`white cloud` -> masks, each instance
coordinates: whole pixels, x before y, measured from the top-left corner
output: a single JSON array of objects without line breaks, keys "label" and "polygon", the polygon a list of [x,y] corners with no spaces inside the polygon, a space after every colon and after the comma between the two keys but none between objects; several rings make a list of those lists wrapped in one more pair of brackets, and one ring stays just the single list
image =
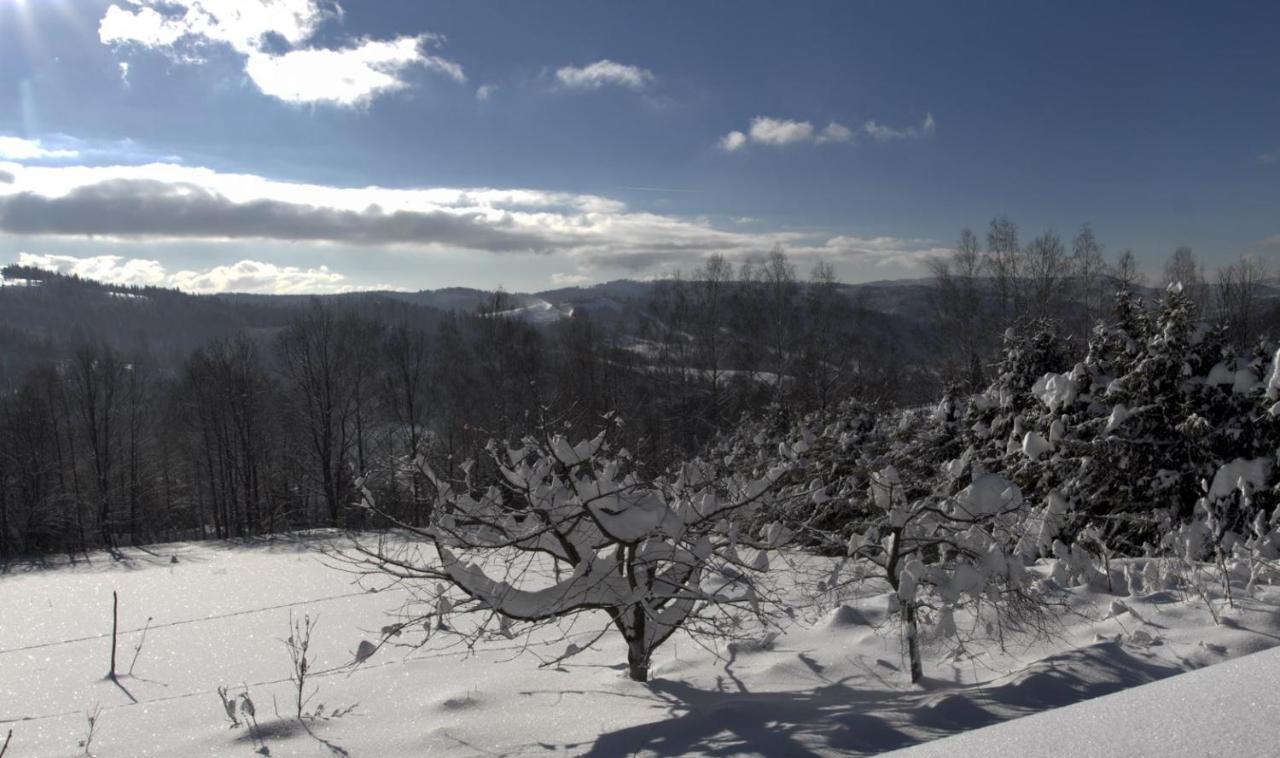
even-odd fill
[{"label": "white cloud", "polygon": [[241,54],[262,51],[266,34],[276,35],[291,46],[299,45],[312,37],[325,21],[341,19],[341,8],[334,3],[323,3],[315,0],[126,0],[136,11],[112,4],[99,23],[99,38],[105,44],[134,43],[149,47],[171,47],[183,40],[197,46],[211,42],[226,44]]},{"label": "white cloud", "polygon": [[734,130],[730,132],[721,138],[718,143],[720,148],[728,152],[735,151],[745,146],[747,142],[747,136],[742,132]]},{"label": "white cloud", "polygon": [[930,113],[926,113],[925,117],[919,125],[914,125],[900,129],[880,124],[873,120],[867,121],[862,129],[873,139],[882,142],[906,139],[918,139],[931,135],[935,130],[936,124],[934,119]]},{"label": "white cloud", "polygon": [[848,235],[842,235],[829,238],[820,245],[805,245],[794,247],[788,250],[793,256],[858,263],[882,268],[891,267],[922,270],[930,259],[951,253],[951,249],[937,245],[931,240],[883,236],[875,237],[860,237]]},{"label": "white cloud", "polygon": [[323,24],[341,21],[342,10],[336,3],[313,0],[127,0],[133,11],[118,5],[109,6],[99,25],[99,40],[118,49],[134,47],[156,50],[180,62],[201,62],[205,48],[222,44],[244,57],[245,74],[262,93],[289,103],[316,104],[351,107],[366,104],[375,97],[407,88],[406,75],[413,67],[434,71],[456,81],[466,81],[461,65],[427,51],[430,47],[443,44],[443,36],[431,34],[398,37],[390,40],[360,39],[339,47],[318,47],[309,45]]},{"label": "white cloud", "polygon": [[477,88],[475,96],[478,101],[488,101],[499,88],[499,85],[489,84],[484,84]]},{"label": "white cloud", "polygon": [[867,121],[860,130],[856,131],[834,120],[818,131],[811,121],[805,121],[758,116],[753,118],[746,133],[733,130],[718,140],[719,147],[727,152],[737,151],[751,143],[778,147],[797,144],[820,144],[853,142],[859,133],[864,133],[875,141],[882,142],[907,139],[919,139],[933,134],[936,128],[936,122],[931,114],[927,113],[921,123],[900,129],[884,125],[872,120]]},{"label": "white cloud", "polygon": [[354,289],[346,277],[323,266],[305,269],[251,260],[245,260],[204,270],[184,270],[169,272],[159,261],[113,255],[78,257],[65,255],[33,254],[19,253],[18,264],[120,285],[175,288],[192,293],[210,293],[227,292],[273,294],[322,294],[344,292]]},{"label": "white cloud", "polygon": [[475,252],[546,255],[563,270],[611,268],[635,274],[650,270],[691,265],[713,251],[739,258],[763,255],[778,244],[799,256],[824,257],[856,264],[914,266],[937,249],[929,241],[888,237],[835,236],[817,231],[760,231],[734,224],[722,229],[708,219],[634,211],[618,200],[600,196],[523,189],[338,187],[276,181],[256,175],[223,173],[204,168],[170,164],[130,166],[38,166],[0,162],[0,171],[13,177],[0,185],[0,233],[18,237],[73,240],[88,237],[110,244],[144,245],[180,241],[288,241],[354,257],[363,249],[397,250],[419,254]]},{"label": "white cloud", "polygon": [[784,145],[812,141],[814,137],[814,129],[811,123],[807,121],[797,121],[764,117],[757,117],[752,120],[749,132],[750,139],[754,142],[772,145]]},{"label": "white cloud", "polygon": [[390,41],[365,40],[353,47],[339,50],[327,49],[300,49],[277,55],[255,53],[248,56],[245,71],[263,93],[288,103],[348,106],[361,105],[380,95],[403,89],[408,86],[402,75],[409,67],[417,65],[435,69],[458,81],[465,80],[461,67],[449,61],[422,52],[425,39],[416,37],[403,37]]},{"label": "white cloud", "polygon": [[185,270],[177,272],[170,277],[168,286],[196,293],[234,292],[243,293],[294,294],[319,294],[345,292],[354,289],[345,275],[332,271],[326,266],[304,269],[250,260],[242,260],[234,264],[214,267],[204,271]]},{"label": "white cloud", "polygon": [[718,144],[721,149],[727,152],[733,152],[741,149],[750,143],[779,147],[788,145],[809,143],[814,144],[852,141],[855,132],[838,122],[832,122],[818,131],[811,122],[761,116],[753,117],[746,133],[736,130],[730,132],[719,139]]},{"label": "white cloud", "polygon": [[582,67],[565,66],[557,70],[555,76],[560,85],[569,89],[596,90],[609,85],[633,89],[642,89],[655,79],[651,71],[635,66],[618,63],[607,59],[603,59]]},{"label": "white cloud", "polygon": [[181,163],[181,158],[176,156],[163,156],[128,138],[115,140],[85,139],[61,133],[48,133],[35,140],[0,135],[0,161],[8,160],[66,164],[73,160],[103,162],[150,162],[158,160]]},{"label": "white cloud", "polygon": [[126,10],[116,5],[110,5],[99,23],[99,40],[105,44],[134,43],[150,47],[172,46],[180,39],[191,33],[183,23],[168,19],[153,8],[142,7],[135,11]]},{"label": "white cloud", "polygon": [[81,258],[73,256],[40,254],[32,254],[23,252],[18,255],[18,264],[115,284],[138,286],[164,286],[166,275],[159,261],[142,259],[126,259],[120,256],[108,255]]},{"label": "white cloud", "polygon": [[47,147],[41,141],[8,136],[0,136],[0,160],[32,160],[69,159],[78,157],[78,151],[73,149],[60,149]]},{"label": "white cloud", "polygon": [[1258,155],[1258,162],[1265,164],[1275,164],[1280,163],[1280,149],[1263,153]]},{"label": "white cloud", "polygon": [[836,122],[832,122],[825,127],[817,138],[817,142],[844,142],[852,140],[854,134],[852,130],[845,126]]}]

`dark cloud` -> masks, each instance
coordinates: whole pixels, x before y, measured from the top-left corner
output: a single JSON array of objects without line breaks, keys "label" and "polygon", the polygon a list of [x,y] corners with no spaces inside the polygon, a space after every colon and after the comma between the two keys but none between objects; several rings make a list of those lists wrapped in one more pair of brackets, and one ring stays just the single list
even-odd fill
[{"label": "dark cloud", "polygon": [[395,211],[388,213],[374,206],[359,212],[265,199],[238,203],[206,188],[188,183],[172,183],[149,179],[114,179],[77,188],[62,197],[49,197],[27,192],[0,197],[0,231],[28,235],[96,235],[132,238],[157,237],[196,238],[249,238],[291,241],[320,241],[360,245],[433,244],[494,252],[547,252],[573,246],[573,242],[518,229],[511,219],[495,221],[477,213]]}]

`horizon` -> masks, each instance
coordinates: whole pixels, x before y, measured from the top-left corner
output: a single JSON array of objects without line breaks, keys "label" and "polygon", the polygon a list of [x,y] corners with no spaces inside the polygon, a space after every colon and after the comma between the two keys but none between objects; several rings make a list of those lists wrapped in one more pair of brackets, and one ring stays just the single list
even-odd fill
[{"label": "horizon", "polygon": [[[159,289],[194,296],[240,295],[270,297],[317,297],[389,293],[400,294],[435,293],[456,290],[487,293],[500,291],[509,295],[537,295],[563,290],[586,290],[620,284],[651,284],[661,280],[654,278],[644,279],[623,277],[601,281],[550,287],[534,290],[514,290],[501,285],[491,288],[450,285],[434,288],[405,289],[389,288],[361,288],[329,292],[260,292],[233,290],[201,291],[186,289],[163,282],[159,283],[116,281],[96,278],[74,270],[65,270],[15,262],[0,265],[0,286],[25,286],[26,280],[8,278],[9,267],[23,267],[58,276],[72,278],[106,287],[114,287],[124,289]],[[897,284],[910,282],[931,283],[936,279],[928,274],[917,277],[906,277],[898,279],[883,279],[858,282],[836,282],[840,286],[868,286]]]},{"label": "horizon", "polygon": [[714,252],[740,263],[781,246],[804,274],[823,261],[846,283],[926,277],[928,259],[948,254],[966,225],[983,237],[988,219],[1005,214],[1019,226],[1024,242],[1049,229],[1067,239],[1090,223],[1109,257],[1132,248],[1140,269],[1155,277],[1174,248],[1187,244],[1210,271],[1249,255],[1268,263],[1280,255],[1275,203],[1280,187],[1280,102],[1273,83],[1280,56],[1268,36],[1280,9],[1237,3],[1208,7],[1135,4],[1062,7],[1005,3],[976,10],[938,2],[887,5],[820,3],[782,10],[760,3],[683,6],[679,25],[647,8],[620,5],[471,3],[465,5],[271,0],[253,12],[190,0],[0,0],[0,115],[0,259],[118,283],[162,286],[190,291],[298,294],[463,287],[530,292],[689,271]]}]

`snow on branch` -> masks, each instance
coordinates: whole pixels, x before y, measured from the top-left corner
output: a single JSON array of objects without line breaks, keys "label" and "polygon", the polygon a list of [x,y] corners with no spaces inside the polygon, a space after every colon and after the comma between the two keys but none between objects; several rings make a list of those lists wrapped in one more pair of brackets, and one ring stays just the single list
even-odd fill
[{"label": "snow on branch", "polygon": [[[745,524],[791,465],[787,463],[763,470],[757,475],[719,475],[702,461],[689,462],[667,476],[647,479],[627,457],[611,456],[605,432],[575,445],[560,435],[524,439],[518,448],[503,449],[491,442],[485,464],[492,480],[481,487],[474,463],[463,466],[460,480],[448,481],[419,458],[419,470],[435,488],[434,518],[428,527],[403,529],[435,546],[435,562],[420,552],[405,558],[385,541],[361,548],[365,566],[401,579],[434,579],[447,583],[465,596],[473,608],[487,610],[503,620],[502,630],[509,634],[511,622],[540,622],[591,611],[600,611],[627,642],[630,676],[645,681],[652,652],[676,631],[706,614],[763,613],[759,578],[769,570],[767,551],[781,547],[789,535],[780,528],[767,529],[762,541],[745,539]],[[364,490],[362,506],[396,523],[379,509],[371,493]],[[712,624],[708,629],[729,629],[734,623]]]}]

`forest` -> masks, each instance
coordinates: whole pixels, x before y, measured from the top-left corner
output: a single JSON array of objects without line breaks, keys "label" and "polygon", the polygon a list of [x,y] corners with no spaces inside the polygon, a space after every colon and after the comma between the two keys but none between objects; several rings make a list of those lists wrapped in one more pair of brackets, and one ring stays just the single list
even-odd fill
[{"label": "forest", "polygon": [[[476,308],[448,311],[367,296],[217,301],[164,290],[117,288],[11,265],[0,293],[9,333],[43,356],[10,371],[0,406],[0,559],[181,539],[230,538],[320,527],[386,527],[386,519],[356,507],[362,487],[375,490],[383,513],[410,524],[426,524],[434,489],[419,475],[402,475],[408,463],[424,458],[443,471],[483,455],[491,439],[511,444],[532,435],[591,438],[602,428],[652,476],[762,425],[776,432],[813,419],[858,418],[872,438],[909,421],[914,410],[944,403],[957,438],[934,443],[938,422],[927,422],[893,445],[931,448],[924,462],[1015,432],[1023,437],[1034,422],[1025,412],[1042,375],[1079,376],[1079,364],[1118,380],[1126,370],[1152,370],[1133,353],[1177,318],[1184,335],[1163,358],[1199,374],[1262,386],[1280,319],[1280,297],[1263,264],[1248,258],[1208,276],[1187,247],[1171,254],[1160,281],[1147,281],[1127,250],[1109,261],[1088,225],[1066,243],[1050,231],[1022,244],[1016,223],[993,218],[983,240],[965,228],[952,255],[932,260],[918,349],[873,327],[879,315],[848,294],[823,263],[804,276],[783,249],[743,263],[712,255],[699,268],[639,287],[625,319],[586,307],[546,324],[521,317],[517,301],[502,291],[487,294]],[[114,305],[160,309],[168,334],[144,334],[147,322],[105,326],[107,337],[36,323],[43,313],[89,313],[105,292]],[[1191,449],[1185,455],[1203,464],[1141,497],[1152,500],[1172,486],[1187,511],[1209,458]],[[1222,419],[1200,410],[1152,431],[1178,436],[1179,423],[1208,423],[1196,444],[1227,445]],[[1250,429],[1255,453],[1275,438],[1274,423]],[[848,498],[826,521],[850,520],[859,498]],[[1045,427],[1046,444],[1058,445],[1062,434]],[[1007,471],[1012,464],[998,459],[984,465]],[[1123,404],[1131,409],[1155,400],[1134,398]],[[1017,423],[993,417],[1023,411]],[[1215,402],[1241,402],[1229,392]],[[993,391],[999,406],[983,408]]]}]

